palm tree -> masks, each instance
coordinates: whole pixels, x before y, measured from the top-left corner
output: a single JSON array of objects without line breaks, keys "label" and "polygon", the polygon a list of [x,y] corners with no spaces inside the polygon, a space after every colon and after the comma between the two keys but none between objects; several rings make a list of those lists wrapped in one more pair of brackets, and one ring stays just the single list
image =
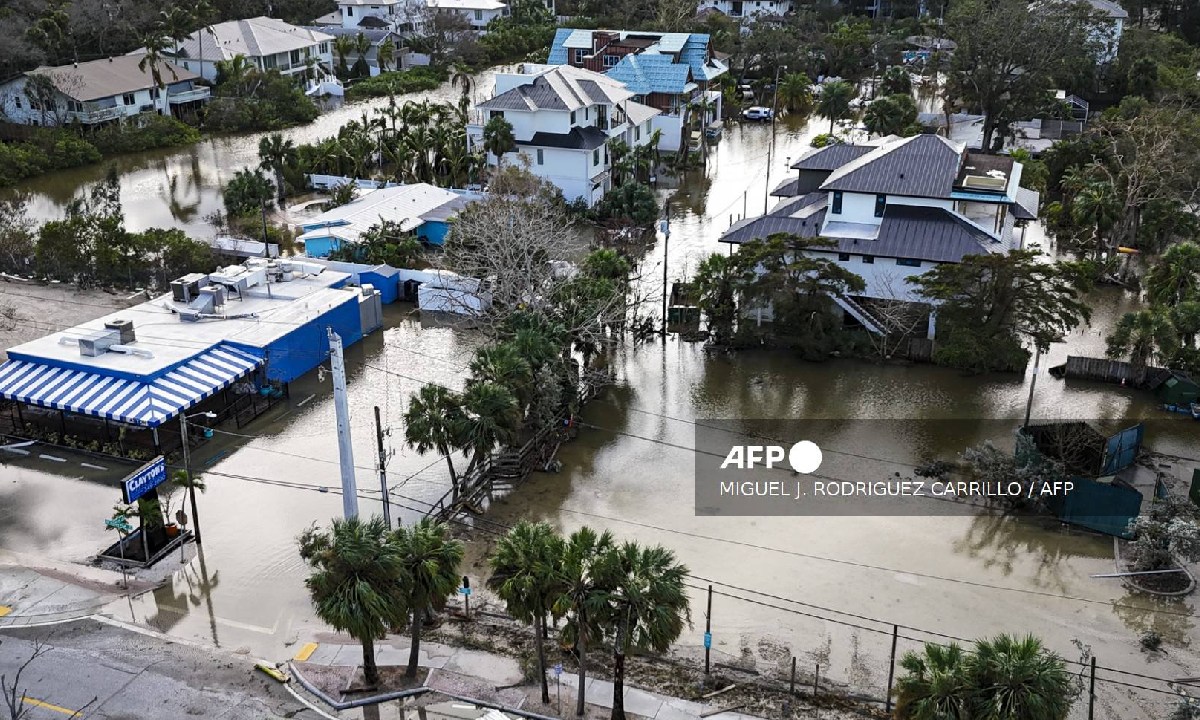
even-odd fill
[{"label": "palm tree", "polygon": [[1078,225],[1092,229],[1093,247],[1098,256],[1107,246],[1105,241],[1106,237],[1119,220],[1121,208],[1112,185],[1104,181],[1087,182],[1073,198],[1071,204],[1071,218]]},{"label": "palm tree", "polygon": [[522,417],[516,398],[508,388],[493,382],[480,382],[470,384],[462,396],[462,404],[465,417],[462,426],[462,447],[472,455],[467,471],[468,475],[486,460],[498,446],[510,445],[515,442]]},{"label": "palm tree", "polygon": [[849,83],[840,79],[823,84],[817,103],[817,114],[830,120],[830,135],[834,132],[835,122],[846,117],[850,114],[850,104],[855,94],[855,88]]},{"label": "palm tree", "polygon": [[464,64],[460,62],[456,62],[452,65],[450,78],[452,86],[460,88],[462,97],[469,98],[474,86],[474,79],[468,67]]},{"label": "palm tree", "polygon": [[525,408],[534,391],[534,373],[531,364],[511,343],[500,343],[481,347],[476,353],[469,366],[474,381],[479,382],[493,383],[506,388],[515,396],[521,408]]},{"label": "palm tree", "polygon": [[512,125],[505,120],[503,116],[497,116],[490,119],[484,127],[483,132],[484,149],[496,156],[498,169],[502,164],[502,156],[506,153],[512,151],[516,145]]},{"label": "palm tree", "polygon": [[359,32],[353,40],[353,49],[357,56],[351,72],[354,77],[369,77],[370,73],[366,58],[371,48],[371,41],[363,33]]},{"label": "palm tree", "polygon": [[522,519],[497,542],[495,551],[489,561],[493,572],[486,585],[503,600],[510,615],[519,621],[532,624],[543,703],[549,704],[544,641],[546,617],[561,589],[561,566],[564,550],[564,540],[545,522],[532,523]]},{"label": "palm tree", "polygon": [[811,80],[803,73],[787,73],[781,80],[778,91],[780,100],[784,105],[789,113],[807,113],[811,108],[812,103]]},{"label": "palm tree", "polygon": [[333,44],[333,49],[338,58],[337,62],[336,73],[338,77],[344,80],[348,78],[349,74],[349,68],[346,61],[347,56],[354,51],[355,45],[354,39],[350,36],[346,35],[340,35],[335,38]]},{"label": "palm tree", "polygon": [[1156,359],[1169,360],[1179,346],[1179,340],[1168,311],[1162,307],[1152,307],[1123,315],[1106,339],[1107,347],[1106,354],[1111,358],[1128,357],[1130,364],[1140,367],[1148,366]]},{"label": "palm tree", "polygon": [[143,73],[150,72],[155,88],[159,91],[159,99],[162,103],[161,113],[165,115],[170,114],[166,91],[162,73],[163,64],[167,64],[173,79],[178,77],[173,65],[168,64],[162,52],[168,48],[169,38],[164,37],[159,33],[153,33],[143,39],[145,53],[138,63],[138,69]]},{"label": "palm tree", "polygon": [[878,98],[868,106],[864,114],[863,122],[869,133],[882,136],[891,135],[907,135],[914,134],[920,129],[916,124],[918,113],[917,105],[910,95],[898,94]]},{"label": "palm tree", "polygon": [[394,64],[396,48],[395,44],[389,35],[377,48],[377,63],[381,72],[385,72]]},{"label": "palm tree", "polygon": [[1200,245],[1192,241],[1185,241],[1174,245],[1164,252],[1148,273],[1145,282],[1148,297],[1152,303],[1169,306],[1192,300],[1200,300]]},{"label": "palm tree", "polygon": [[894,717],[898,720],[971,720],[969,691],[964,650],[955,643],[945,646],[927,643],[922,653],[908,652],[900,659],[900,668],[906,673],[897,680],[895,691],[897,699]]},{"label": "palm tree", "polygon": [[572,534],[567,540],[563,550],[560,584],[561,588],[552,608],[557,617],[567,617],[561,634],[562,642],[574,645],[578,663],[578,692],[576,700],[576,715],[583,717],[586,705],[587,653],[589,642],[603,638],[602,622],[608,607],[607,599],[609,590],[597,572],[597,565],[605,555],[614,549],[614,538],[608,530],[597,536],[595,531],[585,526]]},{"label": "palm tree", "polygon": [[273,171],[279,200],[281,205],[286,196],[284,174],[284,168],[295,164],[297,157],[297,150],[292,140],[286,139],[279,133],[274,133],[260,139],[259,147],[260,169]]},{"label": "palm tree", "polygon": [[227,60],[216,60],[217,84],[222,85],[227,85],[233,88],[233,95],[244,95],[246,91],[246,84],[256,69],[245,55],[239,54]]},{"label": "palm tree", "polygon": [[1071,677],[1060,658],[1046,650],[1038,639],[1030,635],[1020,638],[1000,634],[995,639],[976,641],[974,652],[967,662],[971,685],[974,692],[974,717],[986,720],[1028,719],[1047,720],[1066,720],[1076,694]]},{"label": "palm tree", "polygon": [[450,537],[447,524],[423,518],[413,526],[398,528],[393,535],[399,548],[400,561],[404,569],[404,579],[399,592],[404,596],[403,605],[411,612],[411,645],[406,677],[415,677],[417,673],[421,632],[427,612],[435,605],[441,606],[456,590],[459,580],[458,571],[464,556],[464,544]]},{"label": "palm tree", "polygon": [[907,69],[901,66],[889,66],[882,75],[879,91],[880,95],[911,94],[912,90],[912,80]]},{"label": "palm tree", "polygon": [[308,529],[298,539],[300,555],[314,571],[305,580],[318,616],[337,630],[348,633],[362,644],[364,673],[367,683],[373,685],[379,680],[374,654],[374,641],[385,635],[389,628],[403,623],[407,619],[409,594],[405,592],[412,584],[407,575],[404,548],[398,538],[392,535],[381,517],[375,516],[365,521],[360,518],[334,519],[330,530]]},{"label": "palm tree", "polygon": [[159,23],[167,39],[173,41],[173,56],[177,58],[179,54],[179,43],[190,35],[191,29],[196,19],[194,13],[181,5],[176,5],[160,12],[160,18]]},{"label": "palm tree", "polygon": [[209,21],[214,16],[214,9],[209,0],[193,0],[192,7],[192,18],[193,24],[199,24],[200,28],[196,33],[198,53],[198,69],[197,73],[203,80],[204,72],[204,47],[203,36],[206,32],[210,37],[216,38]]},{"label": "palm tree", "polygon": [[612,720],[626,720],[623,706],[625,657],[630,650],[664,653],[691,622],[689,604],[684,584],[688,569],[678,562],[673,552],[661,546],[644,548],[633,542],[628,542],[603,555],[598,572],[604,578],[603,584],[609,588],[607,625],[614,636],[614,687]]},{"label": "palm tree", "polygon": [[458,492],[458,478],[453,464],[452,453],[460,447],[465,418],[462,408],[462,401],[459,395],[439,385],[426,384],[411,398],[409,408],[405,414],[405,441],[421,455],[434,449],[445,457],[450,475],[455,498]]}]

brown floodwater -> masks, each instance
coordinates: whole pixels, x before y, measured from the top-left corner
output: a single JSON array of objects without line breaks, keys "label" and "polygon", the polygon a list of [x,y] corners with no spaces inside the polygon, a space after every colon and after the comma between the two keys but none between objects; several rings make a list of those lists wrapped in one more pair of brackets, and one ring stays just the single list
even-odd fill
[{"label": "brown floodwater", "polygon": [[[886,679],[892,624],[902,625],[900,651],[943,636],[971,638],[1003,632],[1035,633],[1069,659],[1090,646],[1102,667],[1129,669],[1158,677],[1197,676],[1193,599],[1157,603],[1129,593],[1115,580],[1090,577],[1113,569],[1111,540],[1040,522],[984,515],[949,517],[696,517],[693,505],[695,422],[719,418],[802,418],[810,420],[955,420],[954,436],[914,438],[903,422],[881,423],[875,436],[832,431],[822,444],[839,478],[881,477],[904,471],[930,452],[948,456],[985,435],[1004,443],[986,419],[1020,420],[1033,376],[971,376],[931,366],[882,365],[859,361],[803,362],[786,352],[715,353],[673,337],[619,348],[612,360],[618,383],[587,408],[580,437],[561,448],[562,472],[536,475],[477,520],[467,573],[481,585],[490,533],[521,518],[546,519],[566,532],[584,525],[610,528],[620,538],[670,546],[694,573],[693,622],[679,644],[693,649],[702,645],[704,585],[714,582],[713,645],[716,661],[752,658],[767,672],[798,656],[801,670],[821,664],[821,675],[881,698]],[[109,608],[110,613],[178,635],[279,659],[326,627],[312,616],[293,539],[307,527],[341,514],[333,406],[328,376],[316,372],[292,385],[290,400],[236,435],[220,433],[195,456],[210,485],[200,500],[204,563],[191,554],[166,587]],[[361,512],[380,512],[372,407],[380,406],[390,452],[388,476],[396,516],[409,523],[447,490],[445,463],[403,447],[405,398],[426,381],[458,386],[477,340],[468,331],[422,323],[410,307],[387,308],[387,327],[346,352]],[[714,149],[705,171],[692,171],[663,196],[672,198],[669,278],[688,278],[733,217],[761,213],[764,195],[826,123],[777,124],[767,125],[732,126]],[[121,471],[23,458],[0,470],[0,547],[81,562],[106,540],[101,522],[116,499]],[[1091,296],[1094,322],[1053,347],[1042,363],[1032,412],[1039,418],[1071,417],[1118,423],[1127,418],[1161,418],[1149,396],[1122,387],[1055,381],[1045,371],[1071,354],[1103,354],[1103,331],[1135,301],[1122,292],[1104,288]],[[122,184],[126,208],[147,226],[174,219],[160,190],[199,153],[202,178],[216,178],[255,161],[256,139],[215,140],[131,169]],[[1098,717],[1160,718],[1169,697],[1102,685]],[[1197,426],[1188,424],[1147,439],[1158,448],[1195,459]],[[642,262],[643,293],[656,301],[661,288],[663,245],[661,236]],[[298,140],[326,135],[359,110],[350,107],[322,117],[320,130],[305,128]],[[1168,653],[1152,659],[1137,648],[1137,637],[1149,628],[1162,634]],[[195,196],[206,209],[215,202],[209,188]],[[1030,243],[1043,241],[1037,225],[1028,230]],[[1190,476],[1193,459],[1174,468]]]}]

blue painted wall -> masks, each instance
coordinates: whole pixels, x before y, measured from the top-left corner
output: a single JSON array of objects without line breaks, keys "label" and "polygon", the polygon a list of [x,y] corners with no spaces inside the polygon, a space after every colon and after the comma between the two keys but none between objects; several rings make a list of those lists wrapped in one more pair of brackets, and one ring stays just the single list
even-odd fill
[{"label": "blue painted wall", "polygon": [[305,254],[311,257],[318,257],[322,258],[327,257],[334,250],[341,246],[341,239],[327,236],[327,237],[310,238],[305,241]]},{"label": "blue painted wall", "polygon": [[324,362],[329,350],[326,328],[330,327],[341,336],[344,348],[352,345],[362,338],[357,294],[347,292],[345,300],[318,317],[269,344],[266,350],[267,364],[266,375],[269,380],[291,382]]},{"label": "blue painted wall", "polygon": [[425,242],[432,245],[439,246],[443,246],[445,238],[449,231],[449,223],[442,221],[430,221],[421,225],[416,232],[417,236]]},{"label": "blue painted wall", "polygon": [[380,294],[381,303],[385,305],[396,302],[399,297],[399,276],[397,270],[385,265],[375,269],[358,273],[360,284],[371,284]]}]

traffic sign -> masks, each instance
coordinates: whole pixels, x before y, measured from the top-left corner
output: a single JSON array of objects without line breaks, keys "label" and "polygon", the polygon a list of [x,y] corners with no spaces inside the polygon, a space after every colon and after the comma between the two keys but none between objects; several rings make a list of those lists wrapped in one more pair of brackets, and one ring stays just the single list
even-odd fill
[{"label": "traffic sign", "polygon": [[471,587],[463,587],[459,588],[458,592],[463,595],[467,596],[471,595]]},{"label": "traffic sign", "polygon": [[560,662],[555,665],[553,669],[556,677],[561,676],[563,671],[563,666],[561,662]]},{"label": "traffic sign", "polygon": [[133,503],[167,480],[167,475],[164,456],[159,456],[153,460],[147,463],[123,479],[122,484],[123,499],[125,503]]}]

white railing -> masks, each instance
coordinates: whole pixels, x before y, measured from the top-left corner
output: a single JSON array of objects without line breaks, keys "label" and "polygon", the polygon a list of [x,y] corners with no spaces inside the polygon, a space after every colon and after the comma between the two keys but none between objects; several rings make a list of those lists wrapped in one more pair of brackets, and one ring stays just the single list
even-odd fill
[{"label": "white railing", "polygon": [[169,93],[168,98],[169,103],[186,103],[200,101],[209,99],[211,94],[210,88],[204,87],[199,87],[191,90]]},{"label": "white railing", "polygon": [[83,124],[91,124],[118,119],[126,115],[122,106],[115,106],[114,107],[86,109],[78,111],[68,111],[67,116],[68,120],[77,121]]}]

